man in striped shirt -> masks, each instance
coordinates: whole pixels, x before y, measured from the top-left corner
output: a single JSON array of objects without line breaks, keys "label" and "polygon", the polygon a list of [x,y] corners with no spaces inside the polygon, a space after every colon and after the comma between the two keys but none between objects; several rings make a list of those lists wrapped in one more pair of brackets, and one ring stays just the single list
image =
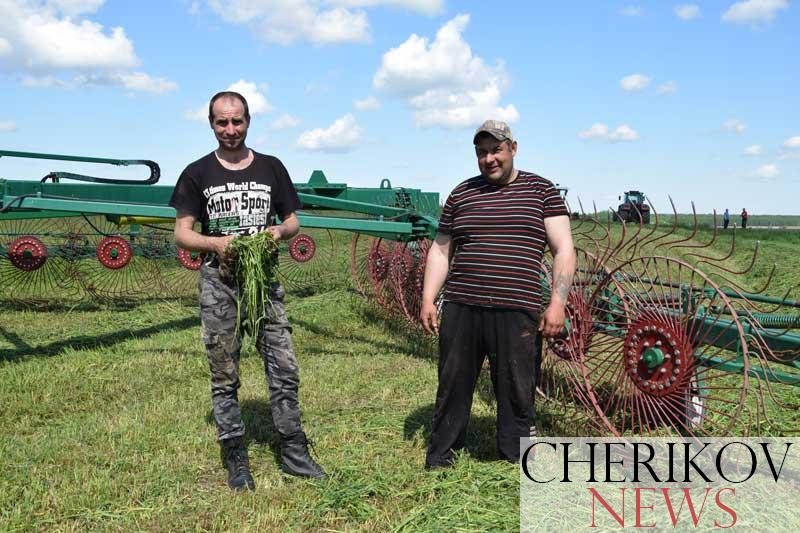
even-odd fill
[{"label": "man in striped shirt", "polygon": [[[420,319],[427,331],[439,334],[439,380],[431,438],[427,451],[426,468],[450,466],[454,460],[454,451],[463,448],[475,385],[485,357],[489,357],[491,377],[497,402],[497,446],[501,459],[519,461],[519,438],[530,436],[534,421],[535,370],[543,336],[557,336],[564,326],[566,302],[576,263],[567,209],[558,191],[551,182],[533,173],[517,170],[514,166],[517,144],[508,125],[502,121],[488,120],[475,132],[474,143],[480,174],[461,183],[452,191],[443,209],[436,239],[427,257]],[[551,300],[542,312],[541,291],[542,256],[547,243],[553,254],[553,287]],[[435,300],[444,285],[441,326]]]}]

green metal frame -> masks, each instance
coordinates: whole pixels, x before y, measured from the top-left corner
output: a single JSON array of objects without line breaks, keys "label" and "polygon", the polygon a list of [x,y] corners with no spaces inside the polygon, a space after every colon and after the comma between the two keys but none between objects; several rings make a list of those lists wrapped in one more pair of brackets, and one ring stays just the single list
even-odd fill
[{"label": "green metal frame", "polygon": [[[157,164],[144,160],[125,160],[0,150],[0,156],[33,158],[118,165],[146,165],[151,168],[151,177],[144,183],[59,172],[49,174],[39,182],[0,179],[0,220],[73,216],[80,214],[106,215],[110,220],[121,221],[121,217],[154,217],[173,220],[177,214],[168,204],[174,187],[153,185],[160,174]],[[435,237],[438,226],[439,194],[412,189],[391,187],[389,180],[383,179],[379,188],[354,188],[338,183],[329,183],[322,171],[315,170],[308,182],[295,184],[304,207],[297,213],[302,227],[352,231],[393,240],[408,241]],[[65,179],[94,183],[61,183]],[[315,211],[330,211],[331,215],[322,216]]]}]

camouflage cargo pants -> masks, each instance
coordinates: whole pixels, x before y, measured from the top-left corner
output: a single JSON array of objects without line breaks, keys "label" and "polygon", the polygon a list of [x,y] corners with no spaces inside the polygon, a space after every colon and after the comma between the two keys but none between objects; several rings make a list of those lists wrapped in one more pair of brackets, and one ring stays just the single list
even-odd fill
[{"label": "camouflage cargo pants", "polygon": [[[218,269],[202,264],[200,271],[200,312],[202,328],[201,337],[206,349],[211,375],[212,408],[219,441],[244,435],[244,429],[237,393],[240,386],[239,365],[242,337],[236,333],[238,287],[221,279]],[[290,435],[301,431],[298,395],[299,377],[298,366],[292,343],[291,330],[284,308],[284,289],[277,283],[272,286],[272,305],[267,305],[265,311],[266,319],[261,322],[256,340],[256,348],[263,358],[268,385],[273,421],[280,435]]]}]

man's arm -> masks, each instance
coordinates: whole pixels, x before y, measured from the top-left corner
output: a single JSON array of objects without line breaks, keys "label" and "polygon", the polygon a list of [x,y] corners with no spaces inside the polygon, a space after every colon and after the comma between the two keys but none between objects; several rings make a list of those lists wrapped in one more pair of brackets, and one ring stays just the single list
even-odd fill
[{"label": "man's arm", "polygon": [[292,212],[284,218],[281,224],[269,227],[268,230],[276,241],[287,240],[295,236],[299,231],[300,227],[299,220],[294,212]]},{"label": "man's arm", "polygon": [[194,226],[197,221],[196,217],[189,215],[180,215],[176,217],[174,233],[174,239],[177,246],[191,251],[206,252],[213,252],[222,257],[230,241],[234,239],[235,235],[224,236],[216,237],[203,235],[194,230]]},{"label": "man's arm", "polygon": [[544,218],[546,234],[553,256],[553,277],[551,301],[540,318],[539,329],[545,337],[551,337],[560,334],[565,322],[565,308],[568,296],[576,266],[576,256],[571,235],[571,231],[569,217],[565,215]]},{"label": "man's arm", "polygon": [[425,269],[421,310],[420,317],[424,329],[430,334],[438,334],[438,312],[435,302],[436,297],[441,289],[446,279],[449,268],[452,245],[451,236],[439,233],[428,252]]}]

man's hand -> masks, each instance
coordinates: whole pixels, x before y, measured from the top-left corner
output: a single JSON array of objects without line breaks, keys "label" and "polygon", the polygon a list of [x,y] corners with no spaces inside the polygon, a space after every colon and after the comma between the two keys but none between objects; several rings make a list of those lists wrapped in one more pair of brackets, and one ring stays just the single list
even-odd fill
[{"label": "man's hand", "polygon": [[423,302],[420,312],[420,317],[424,330],[430,334],[438,335],[438,310],[435,304],[431,302],[429,303]]},{"label": "man's hand", "polygon": [[564,326],[566,317],[564,306],[557,303],[551,303],[540,317],[538,329],[544,337],[554,337],[560,335]]},{"label": "man's hand", "polygon": [[237,237],[237,235],[228,235],[221,237],[216,237],[214,241],[214,252],[222,259],[226,259],[226,252],[227,248],[231,241]]},{"label": "man's hand", "polygon": [[271,234],[273,238],[276,242],[280,242],[283,238],[283,234],[280,226],[268,226],[267,231]]}]

